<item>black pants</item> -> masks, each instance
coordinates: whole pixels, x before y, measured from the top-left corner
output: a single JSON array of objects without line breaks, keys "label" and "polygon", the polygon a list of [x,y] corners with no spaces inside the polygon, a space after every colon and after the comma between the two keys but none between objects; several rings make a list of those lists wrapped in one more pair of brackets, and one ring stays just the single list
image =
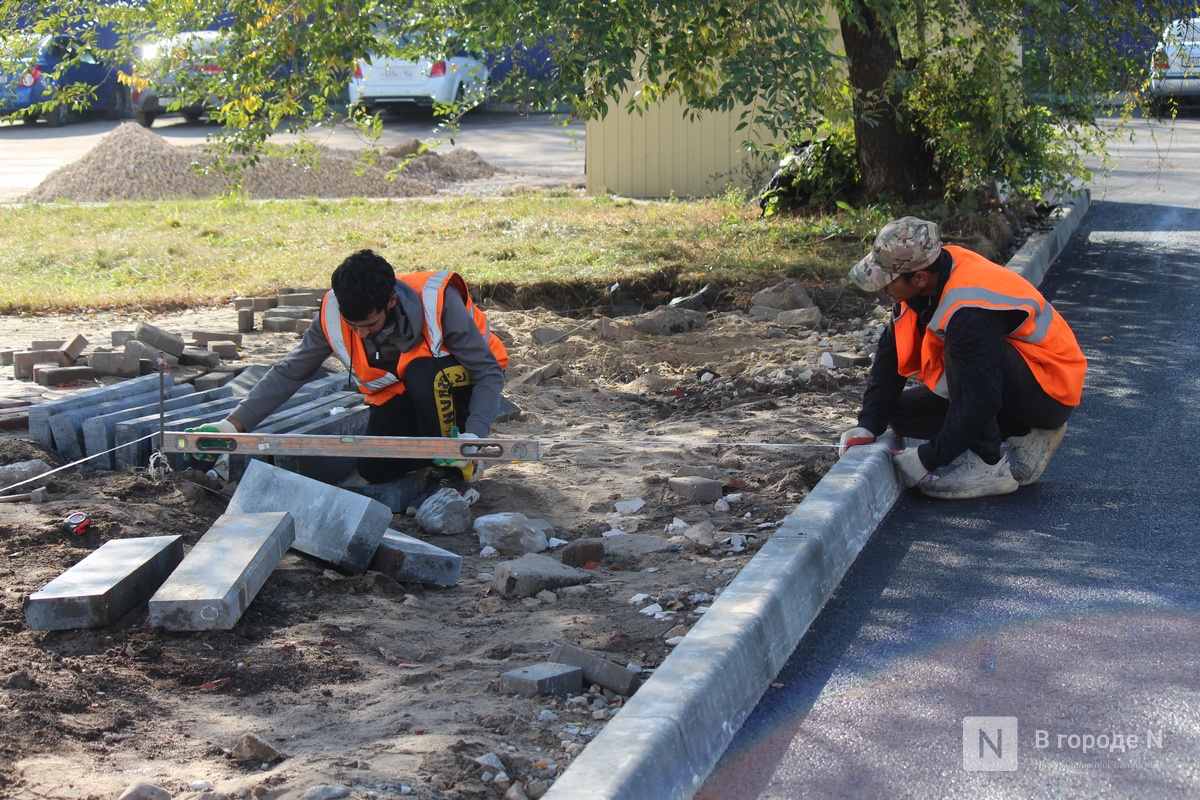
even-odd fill
[{"label": "black pants", "polygon": [[[452,355],[446,357],[417,359],[409,364],[404,375],[406,391],[382,404],[371,406],[366,434],[372,436],[449,437],[454,426],[463,432],[472,392],[469,374]],[[361,477],[372,484],[394,480],[412,471],[432,466],[432,460],[415,458],[360,458],[356,462]]]},{"label": "black pants", "polygon": [[[1065,424],[1074,409],[1050,397],[1037,381],[1025,360],[1013,345],[1006,343],[1002,368],[1003,391],[1001,409],[986,425],[969,448],[989,464],[999,459],[1001,442],[1010,437],[1027,435],[1032,428],[1053,429]],[[934,393],[923,384],[906,388],[892,413],[891,426],[898,435],[930,440],[942,430],[950,404],[949,400]],[[946,365],[946,377],[949,385],[954,385],[957,368],[948,358]]]}]

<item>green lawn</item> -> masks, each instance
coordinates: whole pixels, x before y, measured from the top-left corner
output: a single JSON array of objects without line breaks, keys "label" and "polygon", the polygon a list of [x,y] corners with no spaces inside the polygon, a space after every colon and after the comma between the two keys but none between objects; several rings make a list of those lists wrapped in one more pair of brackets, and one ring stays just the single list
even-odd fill
[{"label": "green lawn", "polygon": [[131,306],[152,308],[211,305],[238,296],[273,294],[281,287],[326,287],[333,268],[350,252],[368,247],[382,254],[400,271],[453,268],[486,296],[514,303],[573,298],[584,305],[616,281],[668,291],[714,280],[723,284],[775,276],[817,281],[841,280],[886,218],[866,213],[758,219],[758,208],[738,197],[701,201],[638,202],[618,199],[532,194],[502,199],[226,201],[129,202],[90,206],[64,204],[0,207],[0,229],[5,231],[0,270],[6,289],[0,296],[0,313],[32,313]]}]

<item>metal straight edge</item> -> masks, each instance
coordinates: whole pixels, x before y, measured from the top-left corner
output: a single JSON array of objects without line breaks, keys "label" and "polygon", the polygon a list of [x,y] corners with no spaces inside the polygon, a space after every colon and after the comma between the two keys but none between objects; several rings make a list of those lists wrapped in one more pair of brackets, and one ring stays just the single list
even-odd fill
[{"label": "metal straight edge", "polygon": [[[849,450],[812,490],[650,678],[545,793],[543,800],[685,800],[699,789],[875,529],[901,494],[889,453],[900,441],[887,433],[874,444]],[[1066,201],[1053,231],[1033,235],[1005,265],[1038,286],[1090,207],[1090,192],[1086,189]]]}]

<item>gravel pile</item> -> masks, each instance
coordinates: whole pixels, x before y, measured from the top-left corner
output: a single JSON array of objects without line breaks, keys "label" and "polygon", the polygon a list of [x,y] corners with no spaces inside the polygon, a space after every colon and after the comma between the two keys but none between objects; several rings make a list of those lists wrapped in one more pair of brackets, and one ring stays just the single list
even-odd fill
[{"label": "gravel pile", "polygon": [[[200,145],[178,147],[167,144],[160,136],[134,122],[125,122],[102,139],[95,148],[78,161],[52,172],[36,189],[18,199],[22,202],[144,200],[211,197],[228,191],[229,179],[220,175],[203,175],[195,168],[210,165],[216,160]],[[317,147],[320,165],[312,169],[285,157],[266,156],[245,171],[244,194],[253,198],[415,197],[436,194],[439,187],[462,181],[492,177],[497,170],[472,151],[458,149],[445,156],[430,152],[412,158],[401,174],[390,181],[387,176],[418,143],[395,146],[376,157],[375,163],[364,168],[356,152]]]}]

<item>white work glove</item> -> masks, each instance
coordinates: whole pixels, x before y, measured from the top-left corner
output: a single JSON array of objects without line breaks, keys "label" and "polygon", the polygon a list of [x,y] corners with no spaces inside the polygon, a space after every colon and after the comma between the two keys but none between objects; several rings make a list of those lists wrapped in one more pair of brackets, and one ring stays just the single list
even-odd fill
[{"label": "white work glove", "polygon": [[[451,461],[450,466],[458,467],[462,471],[469,481],[475,481],[482,475],[483,469],[483,465],[481,461],[477,460],[461,460],[452,462]],[[478,452],[478,448],[470,445],[463,445],[460,452],[464,455],[471,455]],[[479,439],[478,435],[468,432],[464,432],[457,435],[457,439]],[[474,469],[468,470],[469,465]]]},{"label": "white work glove", "polygon": [[875,435],[865,428],[860,426],[857,426],[842,433],[840,438],[839,451],[839,457],[844,456],[848,448],[859,445],[868,444],[875,441]]},{"label": "white work glove", "polygon": [[910,447],[903,450],[893,451],[893,463],[898,478],[904,487],[909,488],[915,487],[932,473],[924,466],[919,457],[917,447]]}]

